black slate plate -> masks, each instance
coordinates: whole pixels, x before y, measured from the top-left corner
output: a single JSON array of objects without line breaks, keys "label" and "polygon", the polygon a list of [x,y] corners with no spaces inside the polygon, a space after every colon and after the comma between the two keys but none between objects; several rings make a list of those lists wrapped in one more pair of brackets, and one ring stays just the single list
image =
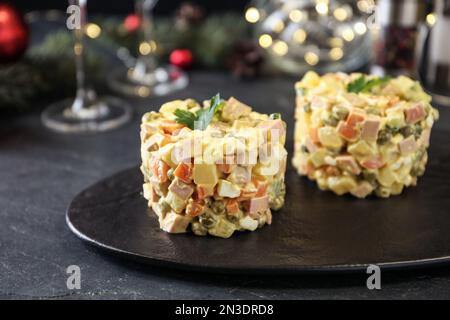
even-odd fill
[{"label": "black slate plate", "polygon": [[198,237],[191,234],[172,235],[159,230],[157,219],[140,194],[142,178],[138,168],[129,169],[97,183],[76,196],[67,211],[67,223],[76,235],[93,244],[112,252],[155,265],[205,271],[243,273],[295,273],[316,271],[346,271],[361,270],[369,264],[377,264],[387,268],[411,267],[450,262],[450,188],[448,183],[450,176],[450,146],[445,132],[434,132],[427,173],[420,179],[418,187],[408,189],[401,195],[386,200],[374,198],[359,200],[349,196],[339,197],[329,192],[322,192],[311,182],[296,175],[290,166],[286,176],[287,189],[286,206],[280,211],[275,213],[273,224],[253,232],[236,233],[231,239],[221,239],[210,237]]}]

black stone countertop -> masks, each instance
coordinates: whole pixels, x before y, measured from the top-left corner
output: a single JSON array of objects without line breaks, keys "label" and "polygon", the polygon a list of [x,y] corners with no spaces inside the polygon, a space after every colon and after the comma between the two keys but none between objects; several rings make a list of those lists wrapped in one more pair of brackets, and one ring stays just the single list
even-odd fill
[{"label": "black stone countertop", "polygon": [[[234,276],[196,273],[154,268],[113,257],[84,243],[71,233],[65,222],[65,210],[72,198],[85,187],[119,170],[139,164],[139,121],[142,114],[159,106],[164,100],[191,97],[201,100],[210,97],[218,91],[225,97],[232,95],[254,107],[272,105],[274,112],[280,111],[287,120],[292,134],[294,95],[293,85],[294,79],[264,79],[248,82],[237,81],[227,75],[215,73],[193,73],[189,88],[168,97],[143,100],[130,100],[135,106],[135,116],[133,122],[117,130],[95,135],[62,135],[48,131],[41,126],[38,113],[12,118],[0,118],[0,298],[17,299],[50,298],[79,299],[295,299],[336,298],[340,299],[357,298],[423,298],[427,299],[450,298],[450,265],[409,271],[382,272],[382,289],[370,291],[366,287],[366,274],[338,274],[291,276]],[[81,290],[68,290],[66,286],[66,268],[70,265],[78,265],[81,269]],[[441,118],[435,130],[450,130],[450,109],[440,108]]]}]

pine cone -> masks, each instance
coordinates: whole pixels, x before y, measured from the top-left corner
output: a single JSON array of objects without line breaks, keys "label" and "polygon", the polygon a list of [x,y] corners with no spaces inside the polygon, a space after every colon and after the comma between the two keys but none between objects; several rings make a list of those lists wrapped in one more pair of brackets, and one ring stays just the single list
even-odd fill
[{"label": "pine cone", "polygon": [[232,52],[227,60],[227,65],[234,75],[240,78],[253,78],[259,75],[263,64],[264,58],[262,51],[259,46],[254,43],[250,41],[243,41],[236,44]]},{"label": "pine cone", "polygon": [[190,2],[183,2],[179,7],[176,13],[175,23],[176,27],[180,30],[185,30],[192,26],[198,25],[203,21],[204,17],[204,11],[202,7],[197,4]]}]

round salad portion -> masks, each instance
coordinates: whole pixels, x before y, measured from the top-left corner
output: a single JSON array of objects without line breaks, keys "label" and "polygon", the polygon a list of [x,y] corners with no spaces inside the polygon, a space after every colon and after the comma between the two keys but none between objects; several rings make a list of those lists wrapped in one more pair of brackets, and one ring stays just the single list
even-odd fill
[{"label": "round salad portion", "polygon": [[313,72],[309,72],[295,86],[297,95],[296,104],[296,124],[294,137],[295,141],[293,163],[299,174],[316,181],[320,189],[333,191],[340,196],[347,193],[359,198],[364,198],[372,194],[385,198],[402,193],[405,187],[416,185],[418,178],[424,174],[428,157],[427,150],[429,146],[431,130],[439,115],[438,111],[431,106],[431,97],[426,94],[418,82],[403,76],[382,78],[370,75],[337,73],[320,76]]},{"label": "round salad portion", "polygon": [[247,105],[232,97],[224,101],[217,95],[212,99],[201,104],[192,99],[171,101],[161,106],[160,111],[147,113],[142,117],[141,130],[141,153],[142,161],[141,170],[144,177],[143,194],[158,217],[161,229],[171,233],[182,233],[191,229],[195,235],[211,235],[228,239],[236,230],[254,230],[272,222],[272,210],[279,210],[284,205],[285,186],[284,181],[287,153],[284,147],[286,127],[279,114],[266,115],[255,112]]}]

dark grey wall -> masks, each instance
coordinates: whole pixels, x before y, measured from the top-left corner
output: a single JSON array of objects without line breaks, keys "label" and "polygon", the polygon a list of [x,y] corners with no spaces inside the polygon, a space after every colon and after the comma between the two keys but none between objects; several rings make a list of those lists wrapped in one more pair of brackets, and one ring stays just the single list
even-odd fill
[{"label": "dark grey wall", "polygon": [[[92,13],[119,14],[125,14],[131,12],[134,6],[132,0],[119,0],[115,1],[107,0],[89,0],[88,3],[89,12]],[[26,0],[8,0],[24,12],[35,10],[59,9],[64,10],[67,5],[68,1],[60,0],[40,0],[36,1]],[[242,11],[246,6],[249,1],[247,0],[196,0],[190,2],[195,2],[203,6],[208,12],[215,11],[222,11],[233,10]],[[160,0],[155,10],[157,14],[172,14],[182,1],[178,0]]]}]

